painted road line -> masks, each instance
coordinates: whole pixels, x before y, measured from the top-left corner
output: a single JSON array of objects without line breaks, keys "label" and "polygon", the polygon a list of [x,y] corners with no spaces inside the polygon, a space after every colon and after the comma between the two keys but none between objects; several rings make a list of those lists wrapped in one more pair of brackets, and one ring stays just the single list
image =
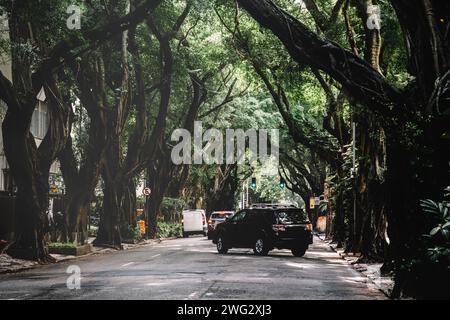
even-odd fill
[{"label": "painted road line", "polygon": [[125,264],[124,264],[120,267],[126,267],[131,265],[135,263],[136,262],[130,262]]}]

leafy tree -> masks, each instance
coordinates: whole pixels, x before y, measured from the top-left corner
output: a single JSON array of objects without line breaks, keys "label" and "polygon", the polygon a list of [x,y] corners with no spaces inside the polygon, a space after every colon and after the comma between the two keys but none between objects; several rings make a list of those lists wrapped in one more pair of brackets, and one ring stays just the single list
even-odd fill
[{"label": "leafy tree", "polygon": [[[286,10],[282,9],[272,1],[237,0],[239,4],[264,28],[269,30],[280,39],[292,59],[302,65],[307,65],[322,71],[340,83],[350,98],[382,119],[386,142],[386,185],[390,193],[386,201],[386,209],[389,225],[388,231],[391,242],[390,249],[395,261],[397,282],[394,295],[399,295],[403,289],[405,273],[400,268],[403,261],[410,259],[414,256],[418,235],[416,230],[420,224],[418,216],[418,195],[441,197],[443,188],[448,184],[448,141],[442,139],[450,120],[443,111],[448,109],[443,92],[446,92],[449,63],[449,40],[445,32],[445,26],[449,20],[449,4],[439,1],[390,1],[407,44],[408,73],[415,78],[408,83],[407,87],[400,89],[381,74],[379,68],[372,59],[362,60],[354,50],[349,50],[314,33],[303,23]],[[378,49],[374,44],[366,54],[378,53]],[[426,146],[425,150],[419,150],[413,146]],[[376,41],[376,35],[372,35],[371,39]],[[410,128],[415,128],[415,134]]]}]

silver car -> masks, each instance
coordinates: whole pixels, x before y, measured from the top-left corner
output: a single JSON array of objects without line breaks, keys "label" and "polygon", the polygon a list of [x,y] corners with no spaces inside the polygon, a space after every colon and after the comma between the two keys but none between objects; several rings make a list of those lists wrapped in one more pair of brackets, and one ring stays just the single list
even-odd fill
[{"label": "silver car", "polygon": [[217,225],[223,222],[227,219],[232,217],[235,213],[234,211],[216,211],[212,212],[208,220],[208,239],[213,239],[214,237],[214,230],[216,229]]}]

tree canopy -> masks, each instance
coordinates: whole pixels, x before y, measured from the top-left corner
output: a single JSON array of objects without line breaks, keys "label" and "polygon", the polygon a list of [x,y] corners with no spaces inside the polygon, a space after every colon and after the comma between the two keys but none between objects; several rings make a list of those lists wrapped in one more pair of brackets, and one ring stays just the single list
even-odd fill
[{"label": "tree canopy", "polygon": [[[446,284],[435,286],[441,277],[448,279],[449,249],[448,199],[444,190],[449,186],[450,114],[450,3],[439,0],[215,0],[150,0],[64,1],[48,0],[21,2],[0,0],[0,12],[8,28],[2,34],[0,44],[1,56],[11,63],[12,79],[0,72],[0,91],[3,146],[17,189],[16,226],[9,252],[13,255],[48,262],[52,260],[47,250],[49,183],[50,166],[58,161],[66,189],[62,240],[84,243],[89,235],[87,227],[93,201],[101,207],[98,211],[100,222],[95,244],[121,248],[123,239],[129,231],[137,228],[136,208],[143,200],[150,238],[158,235],[157,221],[172,198],[189,207],[203,207],[208,211],[233,209],[239,206],[252,178],[257,180],[256,188],[250,187],[250,201],[294,201],[314,218],[318,213],[308,208],[309,197],[319,197],[329,188],[322,212],[327,218],[327,236],[348,251],[361,253],[361,260],[384,262],[383,272],[395,274],[396,286],[392,296],[409,295],[423,297],[441,296]],[[171,159],[172,131],[182,127],[192,134],[197,120],[207,129],[280,129],[279,163],[175,165]],[[37,94],[43,88],[46,94],[50,126],[41,144],[37,145],[30,130]],[[77,5],[81,11],[81,29],[67,28],[68,5]],[[144,200],[135,190],[143,180],[152,190],[152,196]]]}]

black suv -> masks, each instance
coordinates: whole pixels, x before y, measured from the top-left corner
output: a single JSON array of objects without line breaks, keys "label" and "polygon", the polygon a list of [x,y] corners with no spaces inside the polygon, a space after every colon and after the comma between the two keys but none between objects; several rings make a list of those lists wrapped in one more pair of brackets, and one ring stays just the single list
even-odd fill
[{"label": "black suv", "polygon": [[286,207],[268,207],[264,208],[253,208],[240,211],[231,218],[217,226],[215,236],[213,241],[217,246],[218,253],[225,254],[232,248],[253,248],[256,255],[267,255],[269,251],[275,248],[280,249],[290,249],[294,256],[300,257],[304,255],[309,245],[313,243],[312,236],[312,227],[304,211],[298,208]]}]

